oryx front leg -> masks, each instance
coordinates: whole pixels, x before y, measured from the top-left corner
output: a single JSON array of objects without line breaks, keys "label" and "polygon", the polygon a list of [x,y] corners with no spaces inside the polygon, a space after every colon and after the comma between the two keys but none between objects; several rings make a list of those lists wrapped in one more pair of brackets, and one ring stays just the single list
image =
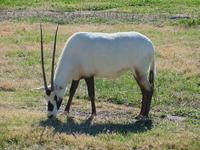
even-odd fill
[{"label": "oryx front leg", "polygon": [[72,100],[78,86],[80,80],[73,80],[71,85],[70,90],[68,102],[65,108],[65,114],[68,114],[69,113]]},{"label": "oryx front leg", "polygon": [[95,96],[94,81],[94,77],[93,76],[91,77],[85,78],[86,83],[87,85],[89,98],[91,102],[92,110],[92,116],[95,115],[96,115],[96,111],[95,100]]}]

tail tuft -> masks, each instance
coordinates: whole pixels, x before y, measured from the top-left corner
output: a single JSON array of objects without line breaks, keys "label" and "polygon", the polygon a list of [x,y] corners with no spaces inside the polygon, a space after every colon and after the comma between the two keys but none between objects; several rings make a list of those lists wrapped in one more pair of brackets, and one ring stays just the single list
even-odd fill
[{"label": "tail tuft", "polygon": [[152,87],[153,89],[154,87],[154,71],[152,70],[150,70],[149,77],[149,81]]},{"label": "tail tuft", "polygon": [[149,81],[153,90],[154,90],[154,80],[156,72],[155,61],[154,63],[155,58],[154,58],[151,64],[150,68],[149,77]]}]

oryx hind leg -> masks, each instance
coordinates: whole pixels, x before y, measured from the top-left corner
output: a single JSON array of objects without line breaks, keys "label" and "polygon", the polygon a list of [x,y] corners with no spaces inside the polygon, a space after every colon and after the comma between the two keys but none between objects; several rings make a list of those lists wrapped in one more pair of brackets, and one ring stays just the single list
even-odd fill
[{"label": "oryx hind leg", "polygon": [[149,114],[150,106],[153,93],[153,88],[150,83],[148,79],[148,76],[146,72],[136,71],[134,76],[140,88],[142,95],[142,104],[141,108],[140,113],[137,118],[137,119],[144,118],[144,117],[147,118]]}]

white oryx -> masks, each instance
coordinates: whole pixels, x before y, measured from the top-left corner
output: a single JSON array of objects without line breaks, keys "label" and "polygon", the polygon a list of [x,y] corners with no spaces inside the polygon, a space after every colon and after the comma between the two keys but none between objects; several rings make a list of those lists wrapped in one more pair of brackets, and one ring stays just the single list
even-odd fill
[{"label": "white oryx", "polygon": [[150,106],[151,101],[153,93],[154,84],[155,66],[155,59],[154,55],[155,51],[152,43],[149,38],[137,32],[129,32],[107,33],[83,32],[78,32],[72,35],[67,41],[60,56],[54,76],[54,64],[56,45],[56,41],[58,26],[56,30],[54,42],[54,46],[52,62],[51,84],[51,88],[47,88],[46,78],[44,68],[43,48],[42,29],[40,25],[41,35],[41,51],[42,69],[45,89],[46,93],[46,97],[48,101],[48,117],[56,116],[62,102],[67,85],[72,81],[68,103],[65,109],[65,111],[69,113],[71,102],[77,87],[80,79],[85,79],[87,84],[89,97],[91,101],[92,109],[92,115],[96,115],[95,101],[94,77],[112,78],[116,77],[129,70],[132,72],[141,90],[142,94],[142,105],[140,113],[137,118],[148,117]]}]

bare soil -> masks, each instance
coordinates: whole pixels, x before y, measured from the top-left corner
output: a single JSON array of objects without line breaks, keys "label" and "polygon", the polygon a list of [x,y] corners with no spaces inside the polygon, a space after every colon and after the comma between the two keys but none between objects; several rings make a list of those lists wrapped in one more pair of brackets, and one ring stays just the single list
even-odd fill
[{"label": "bare soil", "polygon": [[192,17],[182,14],[177,14],[173,15],[167,14],[138,14],[132,13],[116,12],[96,11],[85,11],[67,12],[63,12],[48,10],[1,10],[0,13],[0,21],[11,20],[15,19],[17,20],[26,19],[31,17],[35,17],[41,19],[48,19],[54,22],[70,23],[76,21],[80,19],[100,19],[118,21],[143,22],[141,23],[162,23],[163,21],[170,20],[180,19],[185,18],[185,19],[189,19]]}]

